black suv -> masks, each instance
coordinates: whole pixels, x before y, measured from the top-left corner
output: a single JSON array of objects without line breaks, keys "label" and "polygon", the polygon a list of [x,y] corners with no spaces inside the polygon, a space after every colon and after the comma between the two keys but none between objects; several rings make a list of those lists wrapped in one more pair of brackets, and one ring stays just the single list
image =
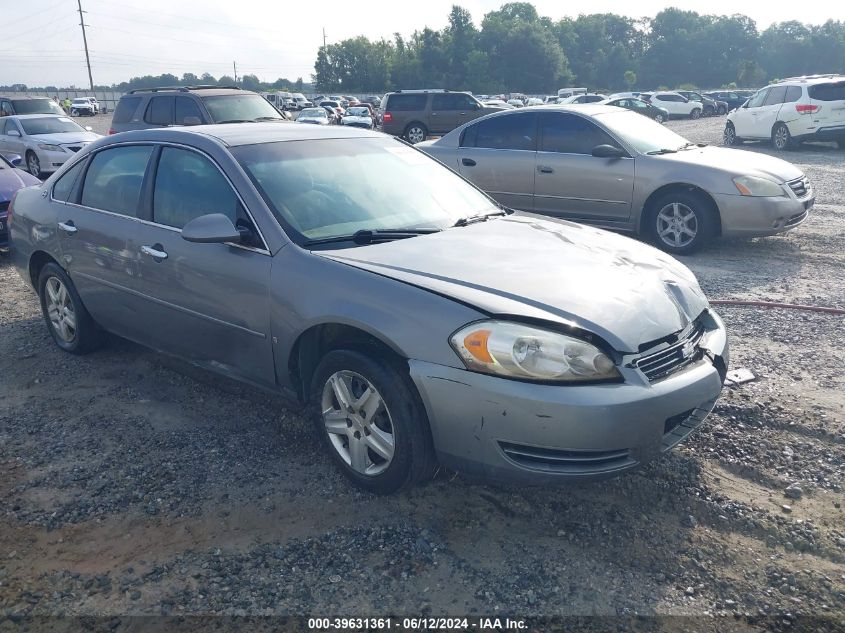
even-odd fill
[{"label": "black suv", "polygon": [[121,97],[115,109],[109,134],[132,130],[158,127],[272,120],[286,120],[275,107],[259,94],[236,87],[202,86],[164,87],[132,90]]},{"label": "black suv", "polygon": [[16,96],[0,96],[0,117],[14,115],[37,114],[48,114],[65,115],[64,110],[54,101],[48,97]]},{"label": "black suv", "polygon": [[710,96],[695,91],[681,90],[677,90],[677,92],[690,101],[695,101],[702,104],[702,113],[704,116],[719,115],[725,115],[728,111],[728,104],[723,100],[716,99]]},{"label": "black suv", "polygon": [[484,105],[468,92],[454,92],[446,90],[417,90],[401,91],[386,93],[380,104],[382,128],[383,132],[403,137],[412,144],[424,141],[429,134],[439,135],[444,134],[475,118],[504,109],[497,107]]}]

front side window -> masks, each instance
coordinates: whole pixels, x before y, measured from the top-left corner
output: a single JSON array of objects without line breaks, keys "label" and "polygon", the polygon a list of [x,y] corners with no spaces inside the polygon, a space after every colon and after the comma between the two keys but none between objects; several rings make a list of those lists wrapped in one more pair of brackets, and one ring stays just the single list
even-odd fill
[{"label": "front side window", "polygon": [[210,160],[195,152],[171,147],[163,147],[157,169],[153,197],[153,219],[157,223],[180,229],[188,222],[200,216],[215,213],[221,213],[227,216],[235,225],[238,221],[240,204],[237,197],[228,182],[217,168]]},{"label": "front side window", "polygon": [[13,119],[8,119],[5,123],[3,130],[3,135],[9,135],[13,131],[19,131]]},{"label": "front side window", "polygon": [[166,126],[172,125],[173,121],[173,112],[174,98],[171,96],[160,96],[151,98],[147,108],[144,120],[148,123],[155,125]]},{"label": "front side window", "polygon": [[536,151],[537,117],[536,113],[520,113],[516,114],[496,116],[485,119],[467,129],[464,135],[462,146],[492,149]]},{"label": "front side window", "polygon": [[98,152],[91,161],[85,177],[81,200],[81,205],[132,217],[137,217],[144,177],[153,148],[148,145],[143,146],[126,146],[116,147]]},{"label": "front side window", "polygon": [[768,93],[768,89],[765,89],[758,92],[749,100],[748,104],[748,108],[753,108],[760,107],[765,101],[766,97]]},{"label": "front side window", "polygon": [[391,137],[330,139],[262,143],[235,147],[231,150],[281,225],[298,244],[304,245],[308,240],[338,238],[352,235],[359,230],[424,229],[438,230],[452,226],[458,219],[497,210],[492,200],[437,161]]},{"label": "front side window", "polygon": [[57,181],[54,186],[52,195],[55,200],[66,202],[68,201],[84,165],[85,161],[84,158],[66,171]]},{"label": "front side window", "polygon": [[546,114],[541,117],[540,123],[542,139],[541,151],[574,154],[585,154],[590,155],[596,146],[606,144],[617,146],[616,142],[603,130],[585,118],[570,114]]}]

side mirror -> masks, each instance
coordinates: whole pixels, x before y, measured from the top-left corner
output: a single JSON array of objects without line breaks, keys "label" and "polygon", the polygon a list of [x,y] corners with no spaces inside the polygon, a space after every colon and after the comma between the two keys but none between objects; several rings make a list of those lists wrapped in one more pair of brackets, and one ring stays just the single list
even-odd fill
[{"label": "side mirror", "polygon": [[16,154],[12,154],[7,156],[7,158],[11,164],[15,167],[19,167],[23,164],[23,160],[21,156]]},{"label": "side mirror", "polygon": [[195,218],[187,223],[181,230],[181,237],[187,241],[198,243],[211,243],[240,242],[242,235],[228,217],[219,213],[212,213]]},{"label": "side mirror", "polygon": [[12,129],[6,132],[6,136],[21,137],[21,133],[17,130],[16,129]]},{"label": "side mirror", "polygon": [[182,125],[189,126],[200,125],[202,122],[200,118],[196,116],[186,116],[183,119]]},{"label": "side mirror", "polygon": [[602,144],[593,148],[592,152],[592,156],[602,158],[620,158],[625,155],[622,149],[608,144]]}]

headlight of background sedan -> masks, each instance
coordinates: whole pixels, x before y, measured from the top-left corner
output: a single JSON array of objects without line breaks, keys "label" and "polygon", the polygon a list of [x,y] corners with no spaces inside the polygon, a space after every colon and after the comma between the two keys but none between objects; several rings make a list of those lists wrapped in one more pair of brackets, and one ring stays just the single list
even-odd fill
[{"label": "headlight of background sedan", "polygon": [[767,179],[749,176],[741,176],[733,179],[734,185],[742,196],[765,197],[776,197],[785,196],[786,193],[781,185]]},{"label": "headlight of background sedan", "polygon": [[547,330],[523,324],[497,321],[486,321],[471,324],[456,332],[450,339],[451,345],[470,370],[502,376],[542,381],[567,382],[593,381],[619,378],[620,374],[611,359],[596,347],[582,340]]},{"label": "headlight of background sedan", "polygon": [[64,152],[64,150],[61,146],[49,144],[39,144],[38,147],[43,150],[47,151],[60,152]]}]

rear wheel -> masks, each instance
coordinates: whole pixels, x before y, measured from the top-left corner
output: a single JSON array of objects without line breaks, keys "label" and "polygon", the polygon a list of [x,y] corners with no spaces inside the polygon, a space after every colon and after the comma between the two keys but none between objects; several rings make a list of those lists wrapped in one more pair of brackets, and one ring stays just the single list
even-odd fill
[{"label": "rear wheel", "polygon": [[63,269],[55,263],[49,263],[44,266],[39,275],[38,284],[39,296],[43,315],[51,335],[58,346],[69,353],[84,354],[98,348],[102,341],[102,334],[82,303],[73,283]]},{"label": "rear wheel", "polygon": [[777,123],[772,130],[772,144],[775,149],[779,151],[786,151],[794,148],[794,143],[787,127],[784,123]]},{"label": "rear wheel", "polygon": [[398,363],[377,354],[350,350],[334,350],[325,356],[315,371],[311,386],[310,401],[318,434],[339,469],[358,486],[376,494],[388,494],[417,482],[432,473],[435,460],[426,414],[413,384]]},{"label": "rear wheel", "polygon": [[691,191],[679,190],[665,194],[655,201],[648,216],[648,230],[655,244],[663,250],[673,254],[685,255],[696,251],[709,241],[715,232],[715,211],[711,203],[702,195]]},{"label": "rear wheel", "polygon": [[701,115],[701,109],[699,108],[694,108],[691,113],[690,116],[691,119],[699,119]]},{"label": "rear wheel", "polygon": [[663,123],[665,122],[666,118],[662,113],[659,113],[654,116],[654,120],[659,123]]},{"label": "rear wheel", "polygon": [[427,136],[427,129],[422,123],[414,122],[407,126],[404,133],[404,136],[407,141],[413,144],[419,143],[425,140]]},{"label": "rear wheel", "polygon": [[716,111],[718,115],[724,115],[728,112],[727,111],[726,107],[722,105],[719,105]]}]

